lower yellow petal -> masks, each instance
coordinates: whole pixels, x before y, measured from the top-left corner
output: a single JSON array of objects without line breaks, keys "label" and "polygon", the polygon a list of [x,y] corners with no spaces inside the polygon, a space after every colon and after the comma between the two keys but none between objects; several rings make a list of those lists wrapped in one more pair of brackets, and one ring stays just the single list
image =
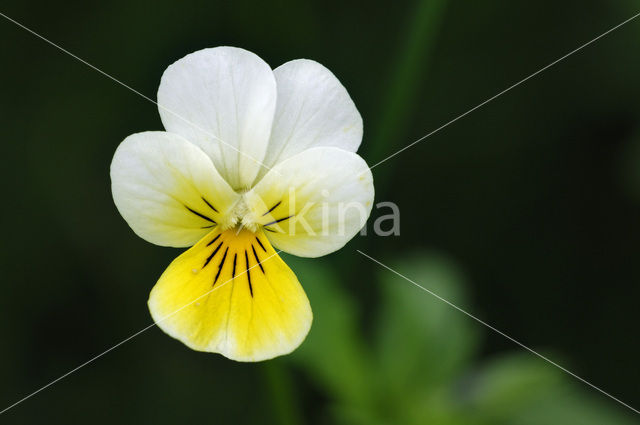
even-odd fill
[{"label": "lower yellow petal", "polygon": [[195,350],[219,353],[231,359],[241,361],[260,361],[289,353],[300,345],[309,331],[312,320],[311,308],[305,293],[295,275],[274,250],[262,232],[254,233],[247,230],[229,229],[225,231],[214,230],[171,263],[152,290],[148,302],[152,318],[163,331]]}]

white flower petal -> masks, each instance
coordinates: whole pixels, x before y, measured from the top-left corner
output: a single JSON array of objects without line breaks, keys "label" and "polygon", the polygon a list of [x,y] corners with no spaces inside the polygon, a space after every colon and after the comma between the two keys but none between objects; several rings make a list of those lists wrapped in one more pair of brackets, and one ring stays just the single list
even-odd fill
[{"label": "white flower petal", "polygon": [[118,210],[137,235],[152,243],[165,246],[184,247],[193,245],[222,221],[235,204],[239,197],[224,180],[216,170],[210,159],[196,146],[188,142],[178,135],[164,132],[145,132],[130,135],[117,147],[111,166],[112,194]]},{"label": "white flower petal", "polygon": [[[353,152],[357,151],[361,141],[363,132],[362,119],[347,91],[333,74],[326,68],[315,61],[302,59],[287,62],[274,70],[278,90],[276,110],[270,142],[264,163],[270,167],[286,159],[311,147],[330,146]],[[260,173],[267,174],[264,168]]]},{"label": "white flower petal", "polygon": [[251,52],[234,47],[217,47],[198,51],[188,55],[169,66],[163,74],[158,92],[158,102],[161,119],[167,131],[182,135],[189,141],[198,145],[213,161],[220,173],[234,189],[249,188],[262,166],[272,125],[276,102],[276,82],[272,71],[268,64]]},{"label": "white flower petal", "polygon": [[263,226],[265,234],[276,247],[284,251],[300,256],[315,257],[327,254],[344,246],[364,225],[371,211],[374,194],[372,175],[364,160],[357,154],[333,147],[319,147],[306,150],[278,164],[249,192],[244,195],[249,211],[247,221]]}]

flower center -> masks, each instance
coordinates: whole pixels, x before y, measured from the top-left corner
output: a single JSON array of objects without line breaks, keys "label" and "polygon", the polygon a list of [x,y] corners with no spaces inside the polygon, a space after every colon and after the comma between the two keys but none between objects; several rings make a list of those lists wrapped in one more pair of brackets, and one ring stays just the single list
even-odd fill
[{"label": "flower center", "polygon": [[244,228],[252,232],[257,232],[259,226],[254,219],[254,215],[248,207],[244,194],[243,194],[222,224],[223,229],[228,229],[234,227]]}]

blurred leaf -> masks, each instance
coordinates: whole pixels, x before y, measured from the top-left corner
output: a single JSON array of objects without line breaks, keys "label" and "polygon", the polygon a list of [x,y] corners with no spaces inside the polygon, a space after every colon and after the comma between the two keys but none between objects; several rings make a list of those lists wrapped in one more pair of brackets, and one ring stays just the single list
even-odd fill
[{"label": "blurred leaf", "polygon": [[357,406],[345,404],[337,404],[331,408],[331,413],[335,421],[329,422],[333,425],[391,425],[392,423],[384,421],[380,416],[377,410],[370,408],[364,408],[361,406]]},{"label": "blurred leaf", "polygon": [[[610,408],[601,401],[594,403],[594,396],[572,382],[556,368],[527,352],[519,352],[495,358],[483,366],[473,366],[473,359],[477,352],[480,328],[467,317],[448,305],[384,269],[379,272],[381,296],[371,351],[359,332],[357,303],[342,288],[338,276],[320,262],[296,259],[291,261],[311,300],[316,319],[306,343],[292,356],[326,392],[332,401],[328,412],[331,424],[360,425],[518,425],[573,424],[590,425],[615,423],[625,425],[631,423],[624,413]],[[390,266],[422,286],[467,311],[464,280],[455,264],[443,257],[432,253],[415,253]]]},{"label": "blurred leaf", "polygon": [[[478,340],[477,327],[468,318],[445,303],[385,269],[380,272],[382,304],[377,331],[376,350],[379,376],[388,392],[393,391],[396,397],[402,397],[409,389],[433,389],[450,382],[460,375],[468,362],[475,353]],[[454,304],[465,308],[466,300],[462,278],[455,265],[444,258],[433,254],[419,253],[390,266],[416,282]]]},{"label": "blurred leaf", "polygon": [[518,415],[524,408],[529,407],[532,403],[544,399],[551,390],[563,383],[563,378],[554,367],[529,353],[518,353],[504,356],[494,359],[480,370],[470,381],[471,392],[470,397],[470,406],[487,424],[504,423],[505,420]]},{"label": "blurred leaf", "polygon": [[357,305],[341,287],[342,282],[332,270],[325,266],[326,262],[288,257],[287,261],[295,271],[310,300],[314,315],[314,321],[310,332],[302,346],[291,356],[293,360],[304,366],[317,382],[323,386],[331,396],[348,404],[365,405],[370,404],[372,387],[368,384],[371,371],[370,356],[361,337],[362,333],[358,327],[358,312]]},{"label": "blurred leaf", "polygon": [[570,377],[546,362],[524,351],[494,359],[479,372],[471,381],[471,397],[470,410],[474,416],[482,418],[482,424],[493,425],[497,424],[514,425],[575,424],[585,425],[612,424],[624,425],[634,423],[618,406],[608,405],[588,388],[583,387],[573,381]]},{"label": "blurred leaf", "polygon": [[578,388],[574,385],[561,385],[549,392],[544,399],[517,413],[512,420],[506,421],[507,425],[546,425],[565,424],[598,425],[606,424],[625,425],[638,424],[637,420],[631,417],[632,413],[626,413],[626,410],[613,402],[607,403],[595,393],[588,393],[586,389]]}]

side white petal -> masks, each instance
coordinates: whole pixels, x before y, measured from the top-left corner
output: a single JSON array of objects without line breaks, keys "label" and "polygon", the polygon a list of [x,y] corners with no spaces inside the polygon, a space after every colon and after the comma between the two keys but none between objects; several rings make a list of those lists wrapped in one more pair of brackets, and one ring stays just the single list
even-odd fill
[{"label": "side white petal", "polygon": [[163,74],[158,92],[158,103],[161,119],[167,131],[181,135],[191,142],[197,144],[213,161],[220,173],[234,189],[248,188],[258,174],[263,162],[271,129],[276,103],[276,82],[272,71],[268,64],[251,52],[234,47],[217,47],[198,51],[188,55],[169,66]]},{"label": "side white petal", "polygon": [[314,61],[302,59],[287,62],[274,70],[278,92],[276,110],[273,127],[265,162],[269,167],[311,147],[330,146],[353,152],[357,151],[362,139],[363,130],[362,119],[347,91],[334,74],[322,65]]},{"label": "side white petal", "polygon": [[245,197],[250,212],[246,221],[261,225],[270,241],[279,249],[298,256],[313,257],[325,255],[342,247],[363,227],[370,214],[374,196],[374,191],[372,175],[364,160],[357,154],[333,147],[318,147],[309,149],[291,157],[275,166]]},{"label": "side white petal", "polygon": [[129,136],[117,148],[111,166],[112,194],[118,210],[137,235],[152,243],[165,246],[184,247],[193,245],[224,219],[239,197],[224,180],[216,170],[210,159],[196,146],[188,142],[178,135],[164,132],[144,132]]}]

